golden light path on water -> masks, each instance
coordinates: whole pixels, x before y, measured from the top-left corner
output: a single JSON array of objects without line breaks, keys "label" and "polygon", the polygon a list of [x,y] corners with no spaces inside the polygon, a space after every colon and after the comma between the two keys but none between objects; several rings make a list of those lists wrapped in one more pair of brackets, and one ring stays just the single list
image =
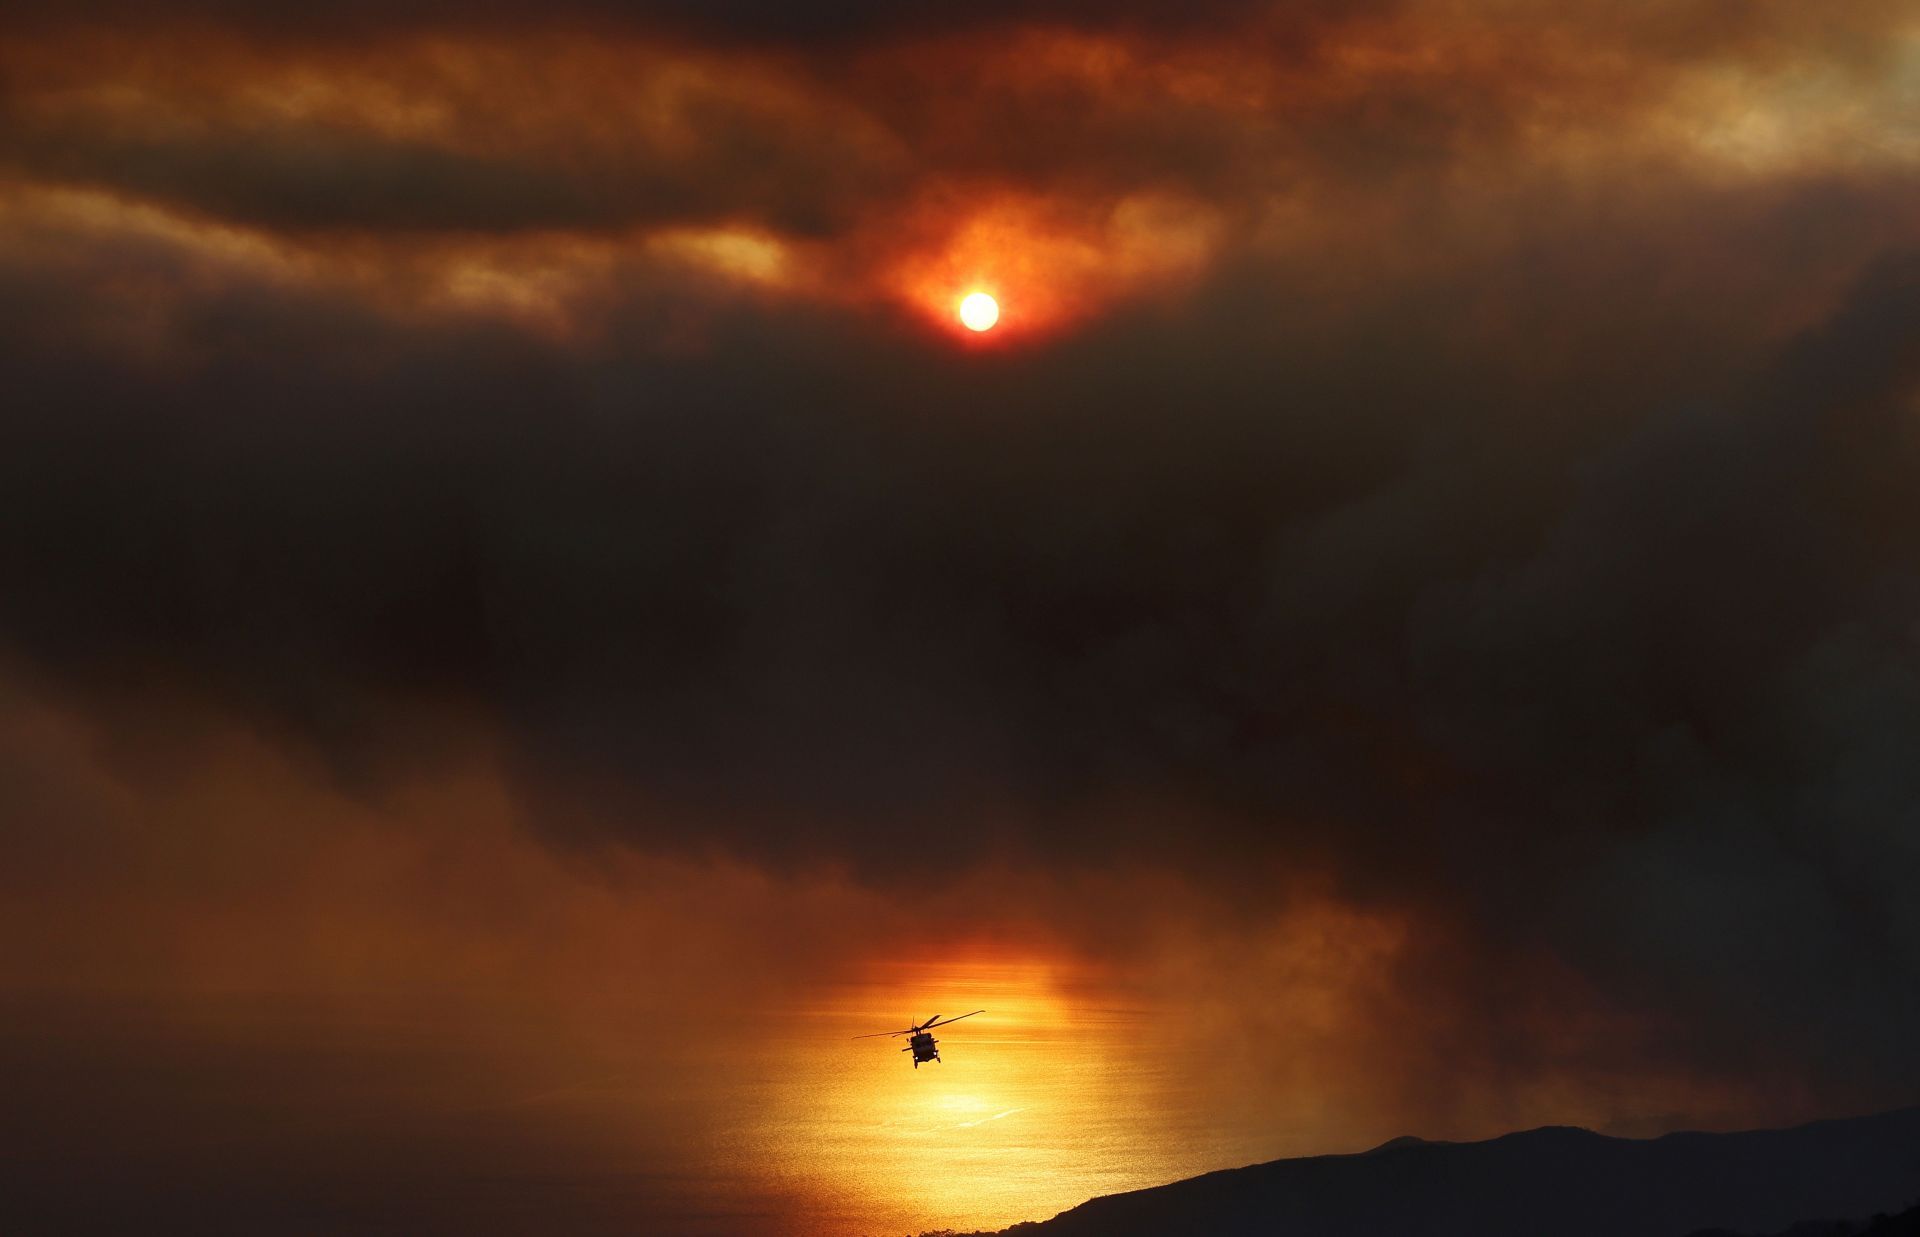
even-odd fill
[{"label": "golden light path on water", "polygon": [[[898,1234],[933,1228],[988,1229],[1051,1215],[1098,1195],[1139,1188],[1254,1158],[1251,1149],[1221,1145],[1223,1132],[1170,1094],[1180,1073],[1162,1053],[1153,1013],[1114,990],[1031,959],[975,958],[879,964],[800,1018],[800,1034],[777,1037],[792,1067],[764,1080],[747,1100],[735,1147],[742,1169],[763,1174],[768,1185],[804,1203],[821,1233]],[[899,1040],[851,1037],[979,1008],[988,1012],[938,1032],[942,1061],[912,1068]]]}]

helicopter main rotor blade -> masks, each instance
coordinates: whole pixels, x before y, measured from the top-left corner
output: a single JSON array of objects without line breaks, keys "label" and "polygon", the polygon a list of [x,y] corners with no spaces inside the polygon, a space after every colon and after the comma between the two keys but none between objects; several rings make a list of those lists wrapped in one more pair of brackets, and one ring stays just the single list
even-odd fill
[{"label": "helicopter main rotor blade", "polygon": [[977,1010],[970,1013],[947,1019],[943,1022],[940,1015],[936,1014],[923,1023],[916,1024],[906,1029],[892,1032],[871,1033],[852,1037],[853,1039],[883,1037],[894,1037],[915,1034],[938,1025],[943,1026],[962,1019],[986,1012],[985,1010]]},{"label": "helicopter main rotor blade", "polygon": [[[962,1019],[986,1012],[985,1010],[977,1010],[970,1013],[947,1019],[944,1023],[938,1024],[943,1026]],[[934,1025],[930,1022],[928,1026]]]}]

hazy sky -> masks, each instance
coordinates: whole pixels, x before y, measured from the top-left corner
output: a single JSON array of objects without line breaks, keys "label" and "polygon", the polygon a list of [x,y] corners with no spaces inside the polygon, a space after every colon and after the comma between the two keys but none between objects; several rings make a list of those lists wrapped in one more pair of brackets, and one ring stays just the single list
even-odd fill
[{"label": "hazy sky", "polygon": [[[1565,1121],[1636,1133],[1889,1108],[1920,1089],[1920,17],[1906,0],[1363,0],[900,4],[31,0],[0,31],[0,1085],[1,1194],[77,1230],[169,1221],[215,1231],[850,1233],[1041,1218],[1090,1194],[1269,1157]],[[854,1033],[990,1003],[923,1071]],[[999,298],[1000,325],[972,336],[954,310],[975,289]]]}]

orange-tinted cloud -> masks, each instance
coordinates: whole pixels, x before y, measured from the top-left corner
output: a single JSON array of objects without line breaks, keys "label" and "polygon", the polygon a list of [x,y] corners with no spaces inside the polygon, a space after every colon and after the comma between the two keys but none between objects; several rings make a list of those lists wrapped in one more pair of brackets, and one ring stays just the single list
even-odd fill
[{"label": "orange-tinted cloud", "polygon": [[[192,23],[125,36],[71,29],[6,44],[8,138],[0,155],[25,184],[89,189],[309,245],[376,240],[398,264],[413,250],[519,235],[573,238],[587,247],[578,265],[606,264],[596,249],[693,231],[758,236],[765,247],[808,248],[820,273],[797,284],[826,299],[871,296],[929,309],[957,282],[1009,278],[1033,322],[1066,321],[1193,270],[1226,249],[1297,253],[1358,215],[1371,231],[1401,225],[1436,192],[1476,215],[1493,200],[1558,186],[1600,192],[1623,177],[1737,182],[1812,174],[1908,175],[1919,156],[1902,120],[1916,34],[1895,8],[1861,10],[1851,31],[1807,30],[1786,7],[1760,8],[1736,21],[1679,24],[1658,15],[1472,16],[1416,5],[1314,29],[1310,50],[1272,54],[1298,14],[1162,39],[1120,22],[1111,29],[1016,25],[1000,33],[906,34],[790,52],[635,35],[586,37],[561,25],[505,37],[482,26],[341,43],[214,34]],[[582,298],[529,271],[543,289],[500,292],[503,307]],[[764,281],[771,248],[741,273]]]}]

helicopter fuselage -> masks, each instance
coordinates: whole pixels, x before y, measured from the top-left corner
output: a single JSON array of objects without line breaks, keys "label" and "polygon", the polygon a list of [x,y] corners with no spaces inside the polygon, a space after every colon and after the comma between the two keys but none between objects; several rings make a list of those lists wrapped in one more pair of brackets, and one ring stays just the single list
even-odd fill
[{"label": "helicopter fuselage", "polygon": [[916,1070],[920,1063],[927,1061],[938,1061],[937,1040],[928,1032],[922,1031],[911,1036],[908,1046],[901,1051],[912,1052],[913,1063]]}]

